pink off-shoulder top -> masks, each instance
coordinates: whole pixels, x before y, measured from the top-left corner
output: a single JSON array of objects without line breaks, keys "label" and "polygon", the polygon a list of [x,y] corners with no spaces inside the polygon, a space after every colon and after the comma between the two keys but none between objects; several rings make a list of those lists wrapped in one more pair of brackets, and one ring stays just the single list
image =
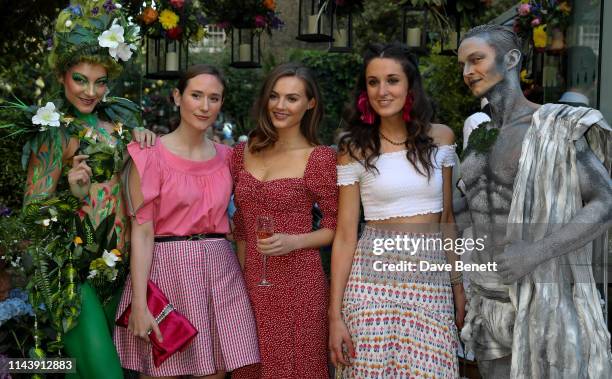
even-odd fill
[{"label": "pink off-shoulder top", "polygon": [[143,203],[135,212],[136,220],[140,224],[153,220],[155,235],[165,235],[182,236],[203,233],[228,233],[230,230],[227,210],[232,190],[232,179],[229,165],[231,153],[231,148],[221,144],[215,144],[216,156],[206,161],[192,161],[174,154],[165,147],[160,138],[153,147],[142,149],[134,142],[130,143],[127,148],[140,177]]}]

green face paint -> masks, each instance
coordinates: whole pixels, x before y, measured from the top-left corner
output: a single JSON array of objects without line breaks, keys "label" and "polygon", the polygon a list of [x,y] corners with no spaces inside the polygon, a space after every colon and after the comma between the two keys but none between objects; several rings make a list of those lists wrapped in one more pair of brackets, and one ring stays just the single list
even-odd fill
[{"label": "green face paint", "polygon": [[88,79],[84,76],[76,72],[75,71],[72,75],[72,79],[77,83],[81,84],[85,84],[84,85],[88,83]]}]

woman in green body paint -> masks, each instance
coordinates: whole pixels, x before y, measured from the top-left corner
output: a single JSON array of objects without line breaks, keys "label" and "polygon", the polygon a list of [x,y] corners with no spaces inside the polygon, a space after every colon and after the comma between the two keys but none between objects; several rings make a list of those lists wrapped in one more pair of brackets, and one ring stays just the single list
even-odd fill
[{"label": "woman in green body paint", "polygon": [[[115,310],[129,263],[127,256],[129,225],[120,185],[120,172],[127,155],[124,148],[132,136],[143,145],[153,145],[156,136],[140,127],[139,107],[125,99],[107,98],[109,77],[114,76],[121,70],[120,59],[125,61],[131,57],[130,47],[124,50],[103,45],[104,33],[108,31],[119,32],[115,24],[122,26],[123,41],[138,35],[130,32],[129,25],[114,20],[125,20],[117,6],[99,1],[88,1],[79,6],[75,3],[61,12],[58,18],[50,61],[63,88],[63,99],[57,101],[58,126],[45,120],[43,112],[33,123],[42,125],[41,132],[25,147],[30,155],[26,185],[24,213],[43,214],[56,199],[78,199],[75,216],[43,220],[43,224],[49,227],[38,234],[40,247],[33,249],[34,273],[29,286],[31,300],[37,311],[36,329],[51,328],[56,333],[55,341],[43,345],[40,341],[47,333],[37,330],[36,346],[31,355],[56,355],[56,351],[63,348],[63,356],[76,359],[77,374],[71,377],[112,379],[124,376],[111,336]],[[70,242],[66,250],[50,248],[43,241],[61,240]],[[71,33],[84,35],[83,30],[91,33],[92,39],[74,39]],[[47,297],[42,289],[46,285],[57,296]],[[67,225],[61,234],[53,223]],[[57,270],[46,270],[51,266]],[[55,279],[53,272],[59,273]]]}]

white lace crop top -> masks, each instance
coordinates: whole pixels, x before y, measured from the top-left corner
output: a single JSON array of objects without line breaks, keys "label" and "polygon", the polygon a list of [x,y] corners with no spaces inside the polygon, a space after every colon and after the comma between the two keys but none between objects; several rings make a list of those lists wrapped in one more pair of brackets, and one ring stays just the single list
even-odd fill
[{"label": "white lace crop top", "polygon": [[404,217],[432,213],[437,213],[443,211],[443,190],[442,167],[450,167],[455,165],[456,161],[455,145],[443,145],[438,147],[432,162],[434,166],[430,179],[416,171],[412,164],[406,159],[406,150],[381,154],[373,162],[378,171],[367,171],[361,162],[354,162],[344,165],[337,165],[337,182],[339,186],[359,183],[360,192],[366,220],[381,220],[396,217]]}]

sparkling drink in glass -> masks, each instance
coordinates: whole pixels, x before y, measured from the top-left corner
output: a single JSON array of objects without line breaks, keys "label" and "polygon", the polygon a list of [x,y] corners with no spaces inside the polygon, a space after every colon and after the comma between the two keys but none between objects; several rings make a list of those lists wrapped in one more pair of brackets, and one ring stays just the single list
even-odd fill
[{"label": "sparkling drink in glass", "polygon": [[[271,237],[274,233],[274,223],[272,218],[268,216],[258,216],[257,221],[257,239],[265,239]],[[263,262],[262,272],[262,276],[258,286],[270,286],[273,284],[268,281],[266,277],[267,263],[267,255],[262,254]]]}]

